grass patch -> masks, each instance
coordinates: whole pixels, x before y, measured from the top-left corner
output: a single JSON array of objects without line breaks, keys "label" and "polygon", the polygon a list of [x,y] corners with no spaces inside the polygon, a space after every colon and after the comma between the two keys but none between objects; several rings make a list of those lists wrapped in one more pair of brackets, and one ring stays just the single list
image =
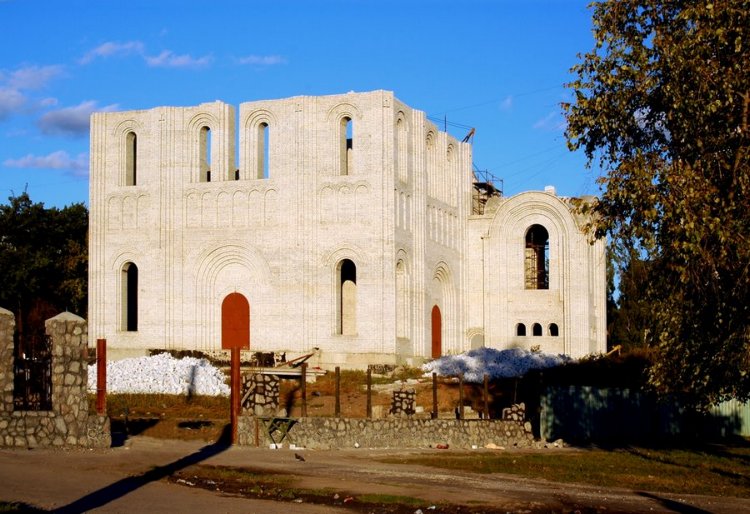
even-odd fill
[{"label": "grass patch", "polygon": [[722,496],[750,497],[750,446],[716,446],[697,449],[658,449],[636,448],[609,451],[603,450],[587,450],[563,452],[527,453],[514,452],[500,453],[443,454],[439,456],[418,456],[383,460],[390,463],[416,464],[475,473],[504,473],[565,483],[580,483],[606,487],[613,487],[660,492],[703,494]]}]

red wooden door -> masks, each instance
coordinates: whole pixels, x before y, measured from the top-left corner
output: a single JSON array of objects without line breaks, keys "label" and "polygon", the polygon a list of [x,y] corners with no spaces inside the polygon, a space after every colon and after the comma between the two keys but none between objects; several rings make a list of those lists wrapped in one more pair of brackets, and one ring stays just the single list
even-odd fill
[{"label": "red wooden door", "polygon": [[245,297],[239,293],[231,293],[222,301],[222,349],[230,349],[234,348],[245,349],[250,349],[250,310],[249,303]]},{"label": "red wooden door", "polygon": [[432,358],[439,358],[442,354],[442,322],[441,313],[439,308],[436,304],[432,309],[431,318],[432,333],[431,337],[432,341]]}]

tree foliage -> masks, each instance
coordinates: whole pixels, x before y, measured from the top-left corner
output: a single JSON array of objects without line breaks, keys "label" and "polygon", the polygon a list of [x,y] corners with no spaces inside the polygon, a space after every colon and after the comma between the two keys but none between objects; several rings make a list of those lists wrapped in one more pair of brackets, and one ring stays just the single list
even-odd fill
[{"label": "tree foliage", "polygon": [[68,310],[85,317],[87,306],[87,292],[88,254],[87,249],[88,209],[82,204],[73,204],[62,209],[54,208],[46,209],[42,203],[33,203],[26,192],[18,196],[10,196],[8,205],[0,205],[0,301],[0,306],[15,312],[20,348],[34,346],[44,335],[44,321],[60,312]]},{"label": "tree foliage", "polygon": [[642,293],[649,304],[649,342],[658,349],[658,358],[651,370],[650,382],[661,392],[690,393],[698,403],[707,404],[729,397],[750,398],[750,277],[750,157],[748,149],[750,129],[750,0],[679,1],[635,0],[609,0],[592,3],[595,46],[573,69],[577,77],[570,85],[576,100],[563,105],[568,123],[566,135],[571,149],[583,149],[590,163],[597,163],[603,169],[596,235],[609,235],[625,266],[633,255],[646,263],[649,276]]},{"label": "tree foliage", "polygon": [[619,294],[615,306],[608,310],[608,341],[610,346],[620,345],[624,351],[628,352],[638,349],[648,349],[652,329],[651,320],[652,311],[649,300],[644,296],[644,292],[648,287],[650,279],[650,262],[632,255],[620,270],[618,290]]}]

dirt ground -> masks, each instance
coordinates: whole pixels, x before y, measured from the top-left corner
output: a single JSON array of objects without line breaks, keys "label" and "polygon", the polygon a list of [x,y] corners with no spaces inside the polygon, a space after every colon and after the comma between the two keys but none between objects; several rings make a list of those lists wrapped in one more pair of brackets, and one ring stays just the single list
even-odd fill
[{"label": "dirt ground", "polygon": [[[337,451],[277,450],[234,447],[219,443],[157,439],[144,436],[129,437],[122,446],[103,450],[0,449],[0,500],[61,512],[190,512],[327,513],[334,512],[413,513],[420,510],[424,513],[575,512],[708,512],[727,513],[750,512],[750,500],[701,496],[661,494],[531,480],[500,474],[484,475],[454,472],[412,465],[385,464],[376,460],[385,456],[438,451],[434,450],[341,450]],[[291,488],[324,491],[318,499],[303,495],[243,497],[240,489],[223,482],[199,483],[204,466],[242,468],[264,475],[283,476]],[[385,495],[417,499],[415,504],[396,506],[364,501],[366,495]]]}]

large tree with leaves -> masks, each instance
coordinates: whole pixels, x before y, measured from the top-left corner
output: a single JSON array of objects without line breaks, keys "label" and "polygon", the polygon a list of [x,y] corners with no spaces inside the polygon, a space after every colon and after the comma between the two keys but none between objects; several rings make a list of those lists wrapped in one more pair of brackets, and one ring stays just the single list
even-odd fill
[{"label": "large tree with leaves", "polygon": [[88,211],[83,204],[74,204],[61,209],[55,208],[45,208],[42,203],[33,203],[26,192],[9,198],[9,203],[0,206],[0,306],[14,312],[18,331],[20,352],[31,350],[44,336],[44,321],[66,309],[86,317],[87,299],[87,245]]},{"label": "large tree with leaves", "polygon": [[650,303],[650,342],[659,352],[651,373],[651,383],[661,392],[687,393],[704,406],[727,397],[750,397],[750,153],[750,0],[659,1],[655,0],[611,0],[592,3],[595,46],[573,69],[578,78],[570,84],[576,99],[563,105],[568,122],[567,135],[570,148],[584,150],[590,163],[602,166],[602,197],[597,206],[599,237],[608,234],[621,256],[648,260],[649,282],[643,293]]}]

